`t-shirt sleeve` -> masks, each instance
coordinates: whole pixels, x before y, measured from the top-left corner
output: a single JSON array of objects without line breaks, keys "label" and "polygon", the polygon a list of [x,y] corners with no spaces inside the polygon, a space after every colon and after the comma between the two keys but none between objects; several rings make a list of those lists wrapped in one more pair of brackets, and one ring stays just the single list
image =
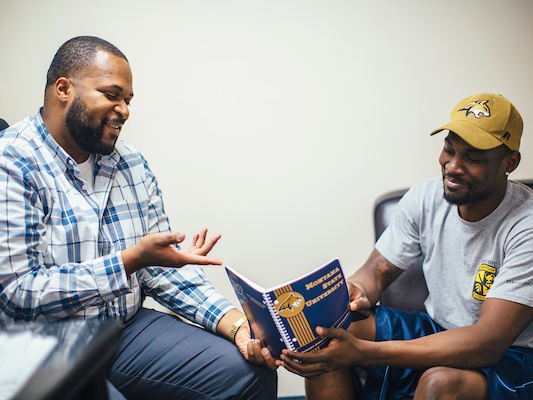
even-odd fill
[{"label": "t-shirt sleeve", "polygon": [[533,307],[533,217],[528,217],[529,222],[523,221],[519,221],[512,229],[505,244],[503,264],[502,264],[486,297],[489,298],[498,298],[511,301]]},{"label": "t-shirt sleeve", "polygon": [[399,268],[406,269],[411,266],[418,265],[422,262],[422,253],[420,243],[420,218],[423,208],[421,190],[420,186],[415,186],[408,190],[399,202],[394,212],[389,225],[382,234],[376,243],[375,247],[387,260]]}]

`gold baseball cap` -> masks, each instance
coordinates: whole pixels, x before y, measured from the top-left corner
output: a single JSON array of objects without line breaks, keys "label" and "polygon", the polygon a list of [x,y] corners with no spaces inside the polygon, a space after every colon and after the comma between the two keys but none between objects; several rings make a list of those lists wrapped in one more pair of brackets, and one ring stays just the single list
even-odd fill
[{"label": "gold baseball cap", "polygon": [[523,121],[519,113],[510,101],[499,94],[481,93],[463,99],[455,106],[450,115],[450,122],[430,133],[431,136],[445,129],[455,133],[473,147],[482,150],[492,149],[503,144],[512,150],[519,151],[520,141],[523,129]]}]

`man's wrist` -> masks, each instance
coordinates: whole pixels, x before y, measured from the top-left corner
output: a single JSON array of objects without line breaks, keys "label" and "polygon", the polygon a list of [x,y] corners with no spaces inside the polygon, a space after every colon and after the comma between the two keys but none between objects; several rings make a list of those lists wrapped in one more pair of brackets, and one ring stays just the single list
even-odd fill
[{"label": "man's wrist", "polygon": [[243,316],[243,317],[240,318],[233,324],[229,333],[229,337],[231,341],[235,343],[235,337],[240,328],[247,322],[247,318]]}]

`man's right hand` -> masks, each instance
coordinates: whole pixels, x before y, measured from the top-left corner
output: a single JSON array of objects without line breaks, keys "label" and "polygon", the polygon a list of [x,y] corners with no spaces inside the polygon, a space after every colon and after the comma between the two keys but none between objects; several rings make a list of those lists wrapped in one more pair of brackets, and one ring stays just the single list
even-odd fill
[{"label": "man's right hand", "polygon": [[129,275],[142,268],[150,266],[159,266],[180,268],[187,264],[210,265],[222,265],[221,261],[215,258],[208,258],[206,256],[222,236],[217,234],[207,240],[207,229],[203,229],[202,231],[194,236],[192,245],[189,250],[178,250],[175,245],[182,242],[185,238],[185,234],[181,233],[157,233],[146,235],[136,244],[122,251],[122,257],[124,266],[127,273]]}]

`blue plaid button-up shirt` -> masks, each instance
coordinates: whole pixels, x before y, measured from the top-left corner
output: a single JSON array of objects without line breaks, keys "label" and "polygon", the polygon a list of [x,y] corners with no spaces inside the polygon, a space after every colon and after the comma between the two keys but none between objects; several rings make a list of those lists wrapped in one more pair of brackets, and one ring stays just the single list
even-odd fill
[{"label": "blue plaid button-up shirt", "polygon": [[141,153],[132,146],[122,141],[117,142],[115,151],[109,156],[96,155],[94,169],[94,190],[81,179],[77,164],[57,143],[47,130],[39,113],[27,118],[4,131],[0,136],[0,320],[52,321],[67,318],[129,318],[140,308],[144,295],[149,295],[165,306],[188,319],[214,331],[220,318],[233,307],[209,282],[200,267],[188,266],[178,269],[153,266],[139,270],[128,279],[121,259],[121,250],[133,245],[146,234],[170,230],[157,182]]}]

